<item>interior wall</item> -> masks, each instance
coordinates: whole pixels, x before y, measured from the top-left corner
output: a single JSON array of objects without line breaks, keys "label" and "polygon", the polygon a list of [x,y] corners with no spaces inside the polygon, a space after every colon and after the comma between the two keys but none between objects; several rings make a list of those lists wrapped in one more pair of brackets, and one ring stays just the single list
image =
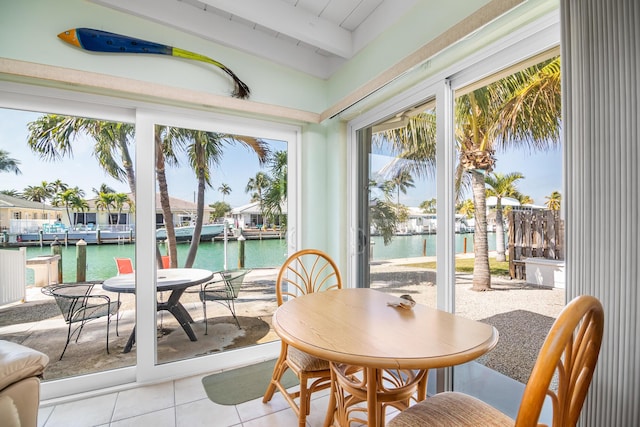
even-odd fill
[{"label": "interior wall", "polygon": [[105,54],[88,52],[70,45],[57,38],[57,34],[69,29],[85,27],[122,34],[184,49],[208,56],[224,64],[236,73],[251,89],[251,100],[309,111],[321,111],[326,108],[325,81],[205,40],[160,24],[129,15],[81,0],[29,0],[17,2],[2,2],[0,17],[0,57],[97,73],[220,95],[229,96],[233,89],[232,80],[223,72],[211,65],[162,55],[120,54]]},{"label": "interior wall", "polygon": [[604,339],[594,378],[581,416],[582,426],[640,426],[640,359],[638,355],[640,322],[640,293],[638,289],[640,228],[638,224],[640,209],[640,175],[637,168],[640,158],[638,143],[640,139],[639,111],[640,87],[637,77],[640,73],[640,4],[635,0],[563,0],[561,4],[562,24],[562,56],[566,191],[566,220],[567,300],[582,294],[594,295],[602,302],[605,313]]},{"label": "interior wall", "polygon": [[302,180],[301,185],[302,222],[301,237],[302,247],[314,247],[326,250],[337,260],[344,260],[343,254],[346,242],[343,218],[346,214],[346,185],[345,187],[346,149],[345,124],[337,120],[333,120],[318,124],[306,125],[303,130],[301,169]]}]

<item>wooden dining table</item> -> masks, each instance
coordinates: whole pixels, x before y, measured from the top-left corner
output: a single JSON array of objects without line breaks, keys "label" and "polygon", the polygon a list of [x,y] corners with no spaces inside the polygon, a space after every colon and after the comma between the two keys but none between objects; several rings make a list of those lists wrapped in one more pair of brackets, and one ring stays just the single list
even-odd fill
[{"label": "wooden dining table", "polygon": [[[368,288],[352,288],[312,293],[289,300],[280,306],[273,315],[272,323],[275,331],[288,344],[317,357],[330,361],[333,369],[337,364],[342,364],[361,367],[364,371],[367,405],[368,426],[384,425],[384,414],[380,417],[378,404],[380,369],[407,369],[425,371],[430,369],[448,367],[468,362],[490,351],[498,343],[498,331],[490,325],[419,304],[410,309],[388,305],[401,301],[398,297]],[[329,407],[326,426],[333,419],[333,408]],[[336,402],[332,396],[331,405]]]},{"label": "wooden dining table", "polygon": [[[182,268],[157,269],[156,282],[156,292],[170,291],[170,297],[165,301],[157,301],[157,311],[167,310],[171,313],[181,326],[191,341],[197,341],[197,338],[190,325],[192,318],[184,307],[180,302],[181,297],[187,288],[209,281],[213,276],[214,272],[204,269]],[[135,293],[137,288],[135,272],[128,274],[123,274],[106,279],[102,285],[103,289],[111,292],[124,293]],[[135,342],[135,337],[136,329],[135,325],[123,352],[128,353]]]}]

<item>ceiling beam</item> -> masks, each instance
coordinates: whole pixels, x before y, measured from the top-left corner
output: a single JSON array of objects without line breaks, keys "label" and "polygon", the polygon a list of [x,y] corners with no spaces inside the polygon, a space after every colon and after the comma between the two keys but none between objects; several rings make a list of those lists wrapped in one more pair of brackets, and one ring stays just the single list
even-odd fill
[{"label": "ceiling beam", "polygon": [[353,54],[353,42],[351,32],[340,27],[322,18],[279,0],[199,0],[213,7],[283,34],[311,45],[316,46],[335,55],[349,59]]},{"label": "ceiling beam", "polygon": [[[243,24],[226,19],[221,16],[193,7],[187,7],[184,3],[173,0],[142,0],[130,1],[125,3],[120,0],[88,0],[94,3],[157,22],[195,35],[201,38],[208,40],[252,54],[323,79],[329,78],[334,69],[325,57],[310,50],[302,48],[291,43],[287,40],[264,36],[260,31],[247,31],[248,27]],[[145,38],[143,34],[127,33],[128,36]],[[171,41],[153,40],[158,42],[172,45]],[[176,46],[187,50],[189,46]],[[217,58],[225,63],[224,58]],[[197,52],[206,55],[208,52]]]}]

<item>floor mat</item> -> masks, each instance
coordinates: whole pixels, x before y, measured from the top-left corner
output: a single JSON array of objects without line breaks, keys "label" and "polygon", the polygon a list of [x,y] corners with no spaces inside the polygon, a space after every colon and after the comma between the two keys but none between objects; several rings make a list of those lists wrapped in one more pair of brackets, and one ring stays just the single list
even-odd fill
[{"label": "floor mat", "polygon": [[[258,398],[263,396],[272,375],[276,359],[272,359],[267,361],[207,376],[202,379],[203,385],[210,400],[216,403],[224,405],[234,405]],[[283,376],[282,383],[288,388],[298,384],[297,377],[288,369]]]}]

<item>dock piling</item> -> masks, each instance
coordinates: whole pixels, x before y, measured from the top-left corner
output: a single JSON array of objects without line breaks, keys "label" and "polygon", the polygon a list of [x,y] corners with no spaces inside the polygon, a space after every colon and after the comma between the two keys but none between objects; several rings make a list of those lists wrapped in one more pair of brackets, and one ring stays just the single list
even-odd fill
[{"label": "dock piling", "polygon": [[86,269],[87,247],[87,243],[81,238],[76,244],[76,260],[77,264],[76,269],[76,282],[86,282]]}]

